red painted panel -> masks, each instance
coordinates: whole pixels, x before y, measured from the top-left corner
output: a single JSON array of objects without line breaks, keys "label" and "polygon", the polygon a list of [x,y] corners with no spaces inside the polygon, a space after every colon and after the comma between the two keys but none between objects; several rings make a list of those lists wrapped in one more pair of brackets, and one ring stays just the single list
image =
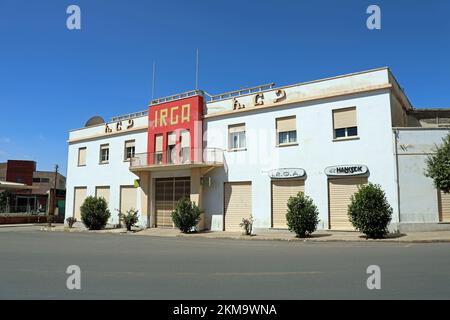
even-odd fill
[{"label": "red painted panel", "polygon": [[33,173],[36,169],[36,162],[32,161],[18,160],[8,160],[7,165],[6,181],[17,183],[21,183],[32,186],[33,181]]},{"label": "red painted panel", "polygon": [[[148,119],[149,123],[148,130],[148,152],[151,156],[155,153],[155,136],[159,134],[163,134],[163,164],[167,161],[168,138],[168,134],[172,132],[176,133],[175,153],[178,157],[181,146],[180,139],[182,130],[189,130],[190,134],[190,161],[201,161],[203,145],[202,118],[203,120],[203,97],[198,95],[187,98],[151,106],[148,111]],[[148,163],[152,164],[154,160],[152,156],[148,158]]]}]

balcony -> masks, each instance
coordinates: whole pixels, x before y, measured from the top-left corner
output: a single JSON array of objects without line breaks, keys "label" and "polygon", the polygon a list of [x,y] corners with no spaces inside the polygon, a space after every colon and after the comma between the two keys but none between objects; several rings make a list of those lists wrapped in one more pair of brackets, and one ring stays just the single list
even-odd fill
[{"label": "balcony", "polygon": [[144,153],[135,154],[135,155],[130,162],[130,171],[134,172],[145,171],[173,170],[180,169],[185,169],[203,167],[219,167],[223,166],[223,150],[216,148],[193,149],[188,147],[186,148],[182,148],[167,150],[166,152]]}]

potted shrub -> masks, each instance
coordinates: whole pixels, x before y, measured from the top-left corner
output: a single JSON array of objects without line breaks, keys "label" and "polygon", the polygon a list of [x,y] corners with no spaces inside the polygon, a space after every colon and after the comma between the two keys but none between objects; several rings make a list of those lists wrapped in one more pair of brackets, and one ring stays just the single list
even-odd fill
[{"label": "potted shrub", "polygon": [[90,196],[85,199],[83,204],[80,209],[81,213],[81,219],[84,225],[90,230],[98,230],[102,229],[106,226],[107,222],[110,217],[110,214],[106,200],[102,197],[98,198]]},{"label": "potted shrub", "polygon": [[198,206],[187,197],[184,197],[178,201],[175,210],[171,214],[172,219],[175,225],[179,229],[184,233],[191,232],[197,225],[200,220],[201,211]]},{"label": "potted shrub", "polygon": [[242,235],[251,235],[252,230],[253,220],[252,216],[251,215],[249,219],[245,218],[243,218],[241,223],[239,225],[242,229]]},{"label": "potted shrub", "polygon": [[124,214],[119,211],[119,216],[121,220],[123,220],[124,223],[126,227],[127,231],[131,231],[131,228],[137,223],[139,219],[138,214],[139,216],[139,210],[129,209],[126,214]]},{"label": "potted shrub", "polygon": [[319,220],[318,215],[319,217],[318,209],[314,204],[311,198],[305,195],[301,191],[294,197],[290,197],[287,204],[288,208],[286,215],[287,224],[290,231],[295,232],[297,237],[306,237],[313,233],[317,228]]},{"label": "potted shrub", "polygon": [[77,221],[77,219],[73,217],[68,217],[66,220],[67,223],[69,228],[73,228],[73,226]]},{"label": "potted shrub", "polygon": [[348,214],[350,221],[355,228],[357,230],[365,234],[367,238],[383,238],[388,232],[387,227],[392,217],[392,209],[386,199],[385,194],[380,185],[370,183],[359,187],[357,192],[351,197],[351,202],[348,208]]}]

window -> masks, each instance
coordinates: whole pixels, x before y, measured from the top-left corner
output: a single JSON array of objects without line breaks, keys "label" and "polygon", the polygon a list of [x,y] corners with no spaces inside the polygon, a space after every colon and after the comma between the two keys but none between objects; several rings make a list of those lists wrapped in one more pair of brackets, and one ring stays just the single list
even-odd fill
[{"label": "window", "polygon": [[183,163],[191,161],[190,160],[190,132],[187,130],[185,130],[181,132],[181,160]]},{"label": "window", "polygon": [[135,140],[125,141],[125,148],[124,155],[125,161],[128,161],[135,156]]},{"label": "window", "polygon": [[229,136],[229,148],[230,150],[234,150],[245,149],[246,147],[245,125],[246,124],[239,124],[237,125],[230,125],[228,129],[229,133],[228,138]]},{"label": "window", "polygon": [[296,116],[290,116],[292,117],[288,117],[280,118],[276,119],[277,141],[277,145],[281,146],[279,145],[295,144],[297,141],[296,120]]},{"label": "window", "polygon": [[78,166],[85,166],[86,164],[86,147],[83,147],[78,149]]},{"label": "window", "polygon": [[100,146],[100,163],[108,163],[109,161],[109,144],[105,144]]},{"label": "window", "polygon": [[48,178],[33,178],[33,183],[49,183],[50,181],[50,179]]},{"label": "window", "polygon": [[175,158],[175,153],[176,137],[176,133],[174,132],[169,132],[167,136],[167,143],[168,147],[167,150],[167,159],[168,163],[174,163],[176,159]]},{"label": "window", "polygon": [[162,134],[159,134],[155,136],[155,158],[154,160],[155,164],[161,164],[163,160],[163,138]]},{"label": "window", "polygon": [[334,139],[343,139],[353,137],[357,137],[358,135],[357,121],[356,108],[349,108],[339,109],[333,110],[333,121]]}]

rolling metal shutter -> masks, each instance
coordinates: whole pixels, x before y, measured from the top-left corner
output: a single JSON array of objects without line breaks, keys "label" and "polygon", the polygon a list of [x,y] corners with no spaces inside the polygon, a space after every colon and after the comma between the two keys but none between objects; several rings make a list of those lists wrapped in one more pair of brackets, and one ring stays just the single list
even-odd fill
[{"label": "rolling metal shutter", "polygon": [[224,211],[225,215],[224,217],[225,221],[224,225],[226,231],[237,231],[241,230],[240,224],[243,218],[249,218],[252,214],[252,197],[251,182],[234,182],[230,183],[224,183]]},{"label": "rolling metal shutter", "polygon": [[87,192],[87,188],[85,187],[75,187],[74,190],[74,208],[73,213],[74,211],[74,217],[78,220],[76,221],[81,221],[81,213],[80,208],[84,201],[86,197]]},{"label": "rolling metal shutter", "polygon": [[304,180],[272,180],[272,228],[287,228],[286,219],[287,207],[287,203],[289,198],[295,196],[300,192],[304,192]]},{"label": "rolling metal shutter", "polygon": [[357,191],[359,185],[367,184],[368,181],[367,177],[354,177],[350,178],[329,179],[329,228],[335,230],[354,230],[354,229],[350,222],[347,214],[351,196]]},{"label": "rolling metal shutter", "polygon": [[86,150],[88,150],[84,147],[85,148],[79,148],[78,151],[78,166],[85,166],[86,164]]},{"label": "rolling metal shutter", "polygon": [[109,187],[97,187],[96,190],[96,197],[99,198],[101,197],[105,199],[108,205],[109,205],[109,201],[110,189]]},{"label": "rolling metal shutter", "polygon": [[357,121],[356,108],[346,108],[342,109],[337,109],[333,110],[333,123],[334,129],[346,128],[353,127],[357,126]]},{"label": "rolling metal shutter", "polygon": [[121,213],[126,214],[128,210],[133,209],[137,210],[136,209],[136,191],[137,189],[132,186],[121,186],[120,189],[120,209]]},{"label": "rolling metal shutter", "polygon": [[155,198],[156,220],[156,227],[165,228],[175,228],[171,217],[172,212],[176,207],[177,202],[183,197],[190,197],[190,177],[184,177],[182,178],[178,178],[156,179],[155,186]]},{"label": "rolling metal shutter", "polygon": [[450,195],[449,193],[445,193],[441,191],[440,192],[440,207],[439,205],[440,211],[440,218],[441,222],[450,222]]}]

